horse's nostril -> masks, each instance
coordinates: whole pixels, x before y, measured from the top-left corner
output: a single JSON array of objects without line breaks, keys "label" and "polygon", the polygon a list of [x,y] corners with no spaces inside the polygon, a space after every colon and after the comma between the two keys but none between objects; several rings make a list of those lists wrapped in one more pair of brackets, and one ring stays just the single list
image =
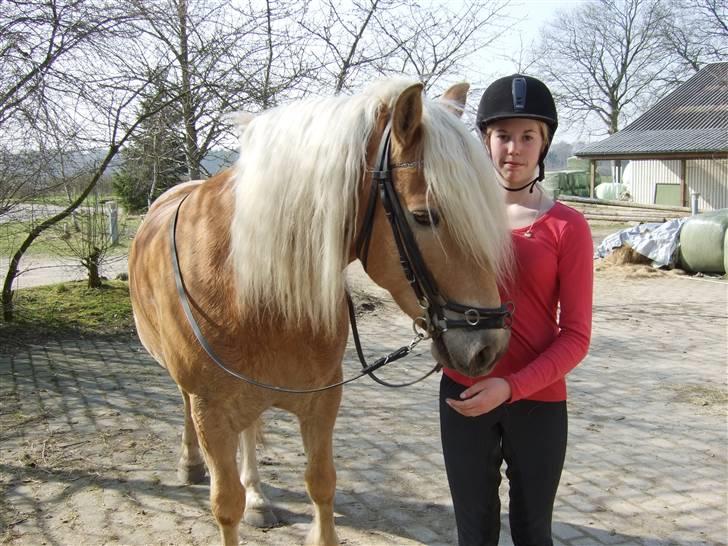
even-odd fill
[{"label": "horse's nostril", "polygon": [[493,349],[490,345],[486,345],[475,353],[472,358],[469,365],[470,370],[473,375],[484,375],[491,371],[495,361],[495,355]]}]

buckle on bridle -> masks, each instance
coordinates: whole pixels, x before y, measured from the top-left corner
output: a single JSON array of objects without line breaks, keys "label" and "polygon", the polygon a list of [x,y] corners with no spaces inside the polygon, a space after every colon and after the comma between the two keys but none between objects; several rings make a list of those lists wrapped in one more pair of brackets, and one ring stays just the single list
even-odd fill
[{"label": "buckle on bridle", "polygon": [[472,308],[467,310],[463,314],[467,323],[471,326],[476,326],[479,324],[481,316],[478,310]]}]

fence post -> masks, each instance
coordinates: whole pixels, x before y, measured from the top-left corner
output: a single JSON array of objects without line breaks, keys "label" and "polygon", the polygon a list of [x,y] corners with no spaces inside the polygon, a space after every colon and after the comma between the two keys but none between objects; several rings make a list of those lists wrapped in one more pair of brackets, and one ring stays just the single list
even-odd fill
[{"label": "fence post", "polygon": [[118,209],[117,204],[114,200],[107,203],[109,210],[109,225],[111,242],[112,246],[117,245],[119,241],[118,222]]}]

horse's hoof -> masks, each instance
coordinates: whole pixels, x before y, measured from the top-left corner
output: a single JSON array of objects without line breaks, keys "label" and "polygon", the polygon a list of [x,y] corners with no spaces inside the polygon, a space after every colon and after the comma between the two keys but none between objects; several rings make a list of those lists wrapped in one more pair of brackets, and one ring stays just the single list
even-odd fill
[{"label": "horse's hoof", "polygon": [[268,528],[277,525],[278,520],[273,511],[268,508],[262,509],[255,509],[251,508],[244,511],[244,521],[250,526],[258,528]]},{"label": "horse's hoof", "polygon": [[204,464],[190,466],[182,465],[177,468],[177,475],[180,482],[190,485],[204,483],[206,474]]}]

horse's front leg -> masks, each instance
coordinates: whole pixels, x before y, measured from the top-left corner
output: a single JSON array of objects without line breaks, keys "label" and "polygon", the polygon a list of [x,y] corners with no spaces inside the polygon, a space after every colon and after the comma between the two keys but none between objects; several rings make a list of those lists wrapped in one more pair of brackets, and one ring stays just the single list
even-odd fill
[{"label": "horse's front leg", "polygon": [[336,472],[334,467],[332,439],[334,426],[341,399],[341,387],[316,395],[311,399],[304,413],[299,414],[300,428],[307,459],[305,478],[308,493],[314,504],[315,513],[313,523],[306,539],[306,545],[329,546],[339,544],[334,524],[334,512],[333,505],[336,483]]},{"label": "horse's front leg", "polygon": [[200,441],[210,473],[210,506],[218,524],[223,544],[227,546],[237,546],[239,542],[238,526],[244,512],[245,492],[239,478],[236,456],[239,442],[239,433],[234,429],[224,405],[215,403],[192,396],[191,401],[194,406],[192,413]]},{"label": "horse's front leg", "polygon": [[240,455],[240,479],[245,489],[246,498],[245,502],[244,521],[249,525],[260,528],[271,527],[279,523],[271,508],[271,504],[262,491],[262,487],[258,471],[256,451],[257,438],[260,433],[261,422],[259,418],[256,422],[242,432],[239,439]]},{"label": "horse's front leg", "polygon": [[181,452],[177,472],[178,479],[185,484],[197,484],[203,482],[205,477],[205,466],[203,458],[201,454],[197,435],[191,415],[190,396],[180,388],[184,404],[184,428],[182,437]]}]

